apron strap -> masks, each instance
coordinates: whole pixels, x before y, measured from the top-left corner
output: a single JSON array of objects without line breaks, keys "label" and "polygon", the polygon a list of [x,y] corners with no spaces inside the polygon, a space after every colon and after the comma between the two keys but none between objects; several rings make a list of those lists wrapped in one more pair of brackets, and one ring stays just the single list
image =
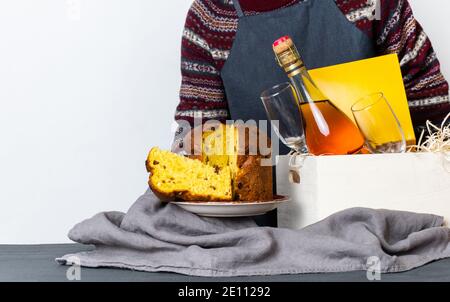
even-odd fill
[{"label": "apron strap", "polygon": [[238,17],[241,18],[245,16],[244,12],[243,11],[239,2],[239,0],[233,0],[233,3],[235,8],[237,12]]}]

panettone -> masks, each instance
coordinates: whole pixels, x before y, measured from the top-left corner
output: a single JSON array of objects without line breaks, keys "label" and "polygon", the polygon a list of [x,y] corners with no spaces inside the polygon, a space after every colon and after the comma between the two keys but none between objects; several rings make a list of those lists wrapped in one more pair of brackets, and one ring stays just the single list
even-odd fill
[{"label": "panettone", "polygon": [[[152,189],[162,197],[170,198],[177,197],[183,200],[215,200],[220,201],[224,200],[245,201],[265,201],[273,199],[273,186],[270,147],[270,140],[255,127],[240,125],[227,125],[221,124],[206,131],[199,128],[192,130],[186,137],[184,143],[185,150],[189,155],[187,159],[170,153],[170,157],[177,157],[177,166],[164,169],[155,169],[152,164],[156,157],[161,151],[151,151],[147,161],[148,170],[152,173],[149,183]],[[197,173],[195,169],[213,171],[216,175],[213,179],[217,181],[213,185],[210,177],[196,177]],[[159,163],[165,163],[165,158],[155,160]],[[202,188],[201,192],[190,188],[194,187]],[[229,173],[229,178],[224,177],[225,173]],[[186,183],[187,179],[195,185]],[[201,172],[200,175],[204,176],[206,172]],[[172,180],[168,184],[167,179]],[[228,186],[229,190],[224,188]]]}]

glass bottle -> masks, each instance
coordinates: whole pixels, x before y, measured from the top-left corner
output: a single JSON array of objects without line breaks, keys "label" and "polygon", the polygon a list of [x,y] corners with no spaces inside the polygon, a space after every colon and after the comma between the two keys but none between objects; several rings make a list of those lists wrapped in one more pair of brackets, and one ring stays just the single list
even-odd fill
[{"label": "glass bottle", "polygon": [[364,147],[364,139],[357,126],[322,93],[309,74],[301,57],[297,49],[292,40],[289,36],[285,36],[274,42],[273,47],[277,61],[287,74],[298,96],[298,101],[303,117],[305,131],[306,143],[311,154],[318,155],[340,155],[353,154],[358,152]]}]

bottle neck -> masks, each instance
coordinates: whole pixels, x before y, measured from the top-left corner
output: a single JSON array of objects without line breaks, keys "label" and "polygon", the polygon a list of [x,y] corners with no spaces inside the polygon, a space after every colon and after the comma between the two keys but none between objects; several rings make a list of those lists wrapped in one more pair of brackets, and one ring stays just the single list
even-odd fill
[{"label": "bottle neck", "polygon": [[299,74],[306,70],[306,69],[305,65],[300,56],[297,50],[293,45],[292,47],[288,49],[283,52],[276,55],[276,58],[278,63],[284,70],[287,74],[289,78],[290,78]]},{"label": "bottle neck", "polygon": [[286,73],[298,95],[299,103],[310,103],[316,101],[321,101],[326,99],[309,74],[303,61],[297,49],[290,38],[284,37],[274,43],[274,50],[276,57],[278,63]]},{"label": "bottle neck", "polygon": [[314,81],[305,67],[303,67],[289,73],[288,76],[297,93],[299,100],[298,100],[300,104],[304,103],[308,103],[320,101],[323,101],[327,99],[315,83]]},{"label": "bottle neck", "polygon": [[291,78],[295,76],[301,75],[301,76],[308,73],[306,68],[304,64],[299,61],[297,61],[299,62],[291,66],[291,68],[287,70],[285,69],[286,72],[289,78]]}]

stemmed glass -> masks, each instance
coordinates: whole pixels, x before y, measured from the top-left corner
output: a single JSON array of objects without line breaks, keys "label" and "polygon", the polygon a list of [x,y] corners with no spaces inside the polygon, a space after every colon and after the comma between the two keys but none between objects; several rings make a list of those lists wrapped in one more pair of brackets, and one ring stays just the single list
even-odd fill
[{"label": "stemmed glass", "polygon": [[261,98],[267,113],[269,119],[275,132],[283,143],[296,153],[305,153],[307,149],[303,124],[303,121],[298,98],[295,90],[290,83],[282,83],[271,88],[265,91],[261,94]]},{"label": "stemmed glass", "polygon": [[306,143],[303,120],[298,97],[294,87],[289,83],[283,83],[266,90],[261,94],[261,98],[272,126],[274,130],[282,142],[291,149],[289,164],[290,170],[289,176],[292,183],[300,183],[300,175],[299,171],[302,166],[308,151]]},{"label": "stemmed glass", "polygon": [[365,138],[367,148],[373,153],[402,153],[406,152],[406,141],[404,132],[398,119],[389,103],[383,93],[373,93],[358,100],[352,107],[352,112],[354,117],[361,132]]}]

